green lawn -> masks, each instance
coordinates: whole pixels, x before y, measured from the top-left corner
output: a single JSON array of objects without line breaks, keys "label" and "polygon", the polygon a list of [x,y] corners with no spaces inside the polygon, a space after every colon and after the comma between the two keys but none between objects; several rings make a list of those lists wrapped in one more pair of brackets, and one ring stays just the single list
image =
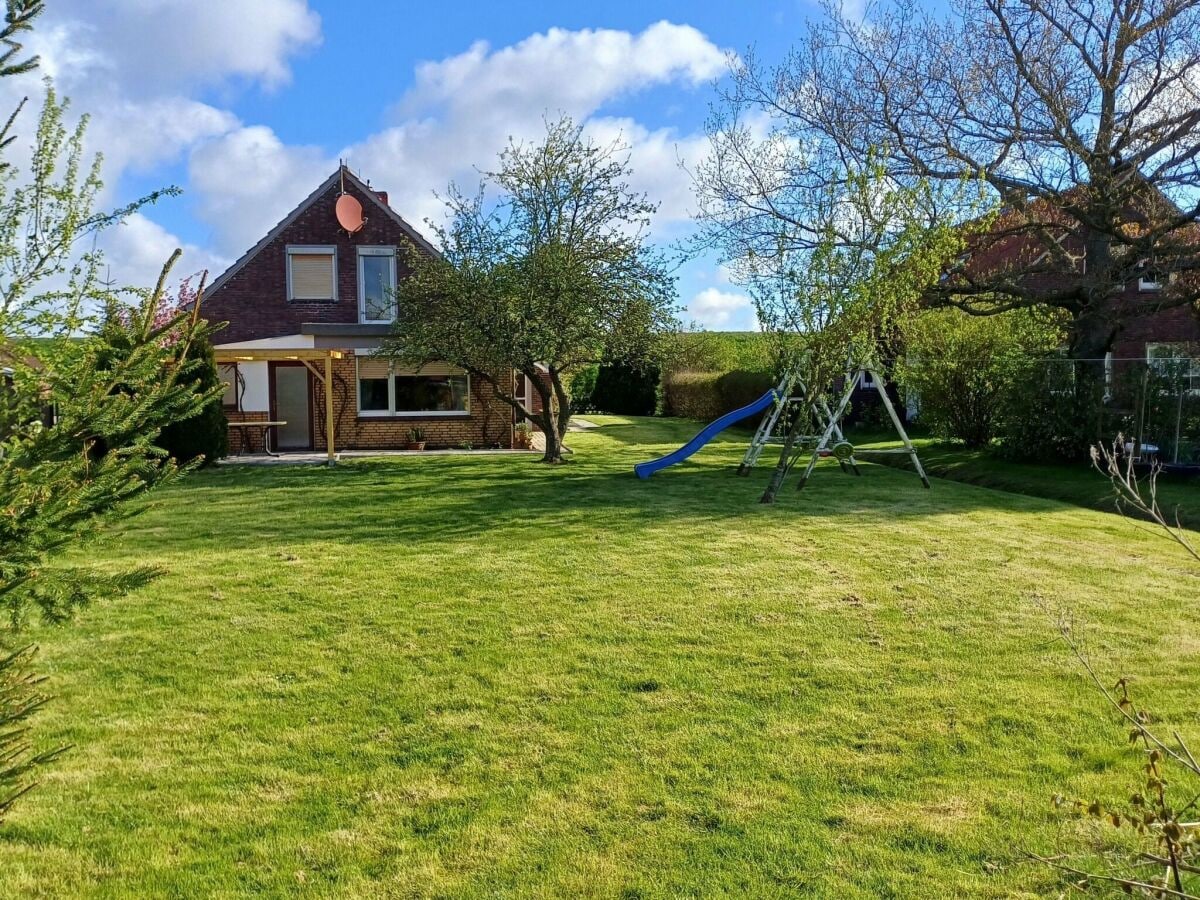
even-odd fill
[{"label": "green lawn", "polygon": [[[923,463],[929,473],[937,477],[1008,491],[1059,500],[1109,512],[1115,511],[1113,491],[1108,481],[1088,465],[1074,465],[1052,462],[1031,462],[1007,460],[985,450],[968,450],[960,445],[928,438],[913,438]],[[1170,520],[1178,513],[1181,522],[1193,528],[1200,526],[1200,476],[1162,474],[1158,480],[1158,497],[1161,508]],[[881,436],[872,434],[860,439],[865,447]],[[908,465],[907,459],[893,456],[890,462],[902,467]],[[882,440],[895,445],[894,436],[883,436]]]},{"label": "green lawn", "polygon": [[631,464],[677,445],[695,425],[603,418],[599,429],[573,437],[575,462],[553,470],[528,457],[438,456],[351,462],[334,468],[226,469],[202,474],[161,496],[157,507],[85,551],[106,564],[156,563],[163,577],[121,602],[94,607],[68,627],[35,631],[57,698],[37,723],[39,740],[76,744],[0,831],[0,895],[459,897],[1001,897],[1042,895],[1061,883],[1020,860],[1020,851],[1076,847],[1085,828],[1050,811],[1052,793],[1124,797],[1137,779],[1138,759],[1062,648],[1034,598],[1069,607],[1091,622],[1092,654],[1110,671],[1138,674],[1137,693],[1172,726],[1200,739],[1196,687],[1200,682],[1200,571],[1170,545],[1116,516],[942,480],[925,492],[912,474],[872,465],[856,480],[825,463],[802,494],[788,488],[777,506],[758,505],[766,468],[743,480],[731,474],[745,444],[737,435],[645,483],[633,478]]}]

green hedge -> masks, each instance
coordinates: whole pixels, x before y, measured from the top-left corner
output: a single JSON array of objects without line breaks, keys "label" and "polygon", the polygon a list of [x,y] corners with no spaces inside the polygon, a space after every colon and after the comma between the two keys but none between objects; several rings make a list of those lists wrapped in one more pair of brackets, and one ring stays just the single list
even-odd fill
[{"label": "green hedge", "polygon": [[[689,371],[670,373],[663,378],[663,414],[708,421],[750,403],[775,385],[776,379],[768,373],[742,370],[727,372],[699,372]],[[742,424],[755,424],[755,419],[748,419]]]},{"label": "green hedge", "polygon": [[774,346],[770,335],[762,332],[712,332],[703,331],[665,334],[661,339],[659,350],[660,365],[664,373],[727,372],[739,370],[770,373],[777,368]]}]

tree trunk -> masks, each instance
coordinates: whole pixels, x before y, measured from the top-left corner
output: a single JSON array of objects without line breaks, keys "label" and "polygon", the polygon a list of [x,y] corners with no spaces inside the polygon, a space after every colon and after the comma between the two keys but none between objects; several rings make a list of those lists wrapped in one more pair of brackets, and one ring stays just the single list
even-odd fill
[{"label": "tree trunk", "polygon": [[558,464],[563,461],[562,434],[559,429],[559,417],[556,412],[556,399],[551,388],[547,387],[540,374],[535,372],[535,376],[530,379],[541,400],[542,406],[541,411],[534,417],[538,423],[543,434],[545,443],[545,450],[541,462],[549,464]]},{"label": "tree trunk", "polygon": [[795,445],[807,419],[804,414],[799,412],[791,418],[779,459],[766,488],[760,500],[761,504],[770,504],[774,503],[787,475],[795,449]]},{"label": "tree trunk", "polygon": [[571,415],[570,399],[561,379],[561,372],[554,367],[550,367],[549,371],[553,393],[557,406],[555,420],[555,425],[560,443],[565,441]]},{"label": "tree trunk", "polygon": [[545,450],[541,462],[549,464],[557,464],[563,462],[562,451],[562,442],[553,413],[547,406],[539,419],[545,442]]}]

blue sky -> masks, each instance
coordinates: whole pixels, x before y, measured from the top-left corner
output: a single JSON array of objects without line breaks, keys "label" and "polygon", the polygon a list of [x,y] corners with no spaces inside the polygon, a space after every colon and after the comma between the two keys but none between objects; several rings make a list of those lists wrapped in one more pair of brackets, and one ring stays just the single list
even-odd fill
[{"label": "blue sky", "polygon": [[[677,162],[704,153],[703,121],[726,55],[754,44],[763,59],[779,59],[817,9],[809,0],[766,0],[737,3],[445,3],[420,7],[392,2],[313,0],[55,0],[30,43],[75,107],[92,115],[91,148],[105,153],[109,203],[123,201],[169,183],[185,191],[138,216],[104,242],[117,279],[144,282],[176,244],[185,247],[185,271],[224,268],[333,170],[339,157],[391,197],[394,208],[419,227],[439,208],[432,195],[451,179],[471,181],[474,167],[488,165],[509,136],[536,137],[544,113],[569,112],[601,141],[619,133],[631,144],[636,185],[662,204],[654,237],[666,242],[689,231],[690,181]],[[680,299],[697,322],[713,328],[752,328],[753,314],[740,290],[726,282],[714,259],[692,261],[680,274]],[[19,87],[36,95],[41,87],[32,78]]]}]

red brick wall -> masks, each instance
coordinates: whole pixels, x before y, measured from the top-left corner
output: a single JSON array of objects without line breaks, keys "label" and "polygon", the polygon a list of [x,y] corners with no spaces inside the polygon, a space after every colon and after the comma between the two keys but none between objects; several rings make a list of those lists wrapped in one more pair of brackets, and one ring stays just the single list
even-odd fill
[{"label": "red brick wall", "polygon": [[[231,455],[239,453],[253,453],[262,452],[262,429],[251,429],[229,428],[229,451]],[[269,414],[265,412],[248,412],[226,408],[225,413],[228,422],[268,421]]]},{"label": "red brick wall", "polygon": [[[1113,351],[1114,357],[1121,359],[1145,359],[1147,343],[1200,343],[1200,318],[1189,307],[1179,307],[1130,320],[1124,330],[1118,335]],[[1154,295],[1141,294],[1143,302]]]},{"label": "red brick wall", "polygon": [[[397,278],[405,275],[404,250],[412,244],[400,226],[347,181],[346,191],[356,196],[362,204],[367,221],[363,229],[352,235],[340,229],[334,216],[334,206],[341,187],[335,183],[228,281],[205,295],[202,314],[212,322],[230,322],[217,336],[217,342],[224,343],[300,333],[301,323],[358,323],[357,246],[394,245],[401,249],[397,256]],[[287,245],[335,245],[338,297],[337,301],[287,301]]]}]

